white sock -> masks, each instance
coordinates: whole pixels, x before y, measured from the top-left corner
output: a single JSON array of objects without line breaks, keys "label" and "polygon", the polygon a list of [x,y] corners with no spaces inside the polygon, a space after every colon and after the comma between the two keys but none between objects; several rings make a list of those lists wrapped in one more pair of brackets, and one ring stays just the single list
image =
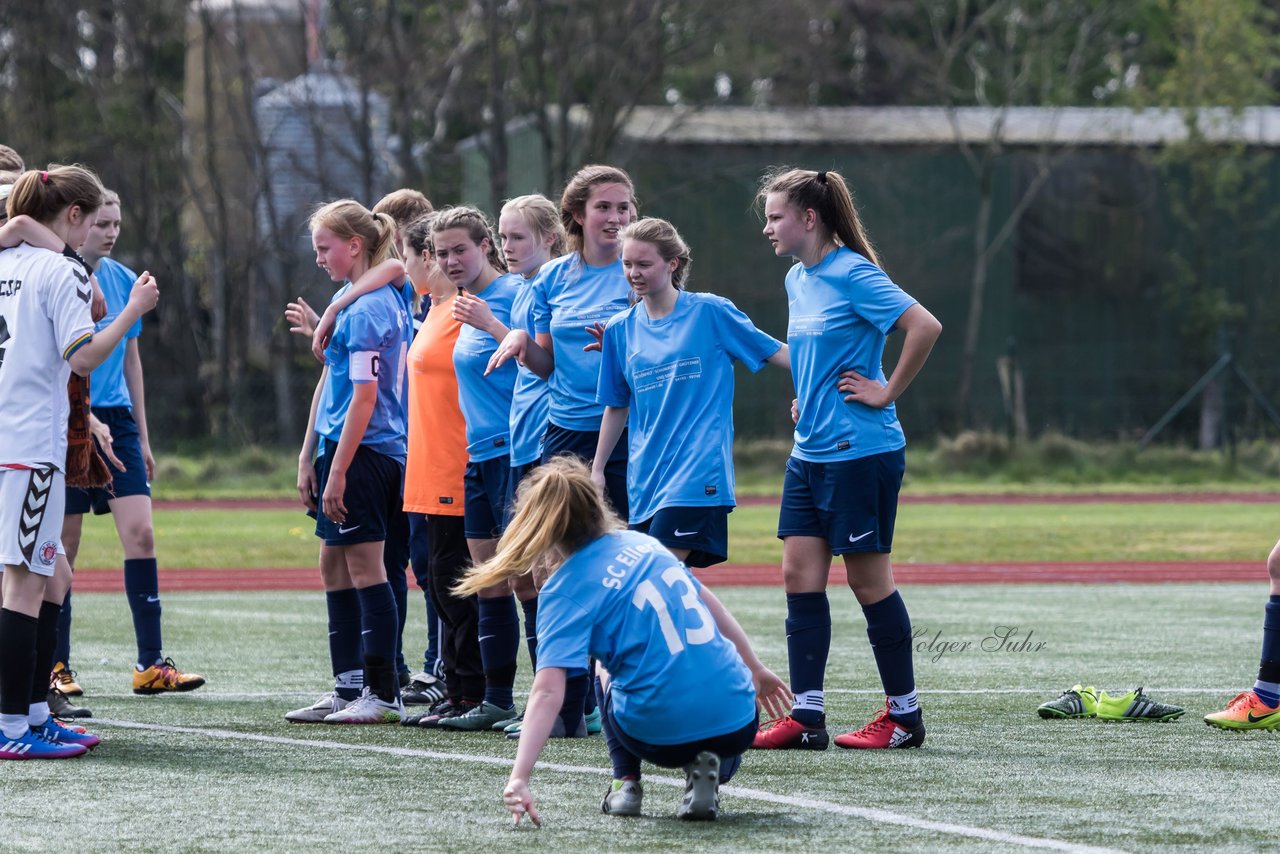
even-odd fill
[{"label": "white sock", "polygon": [[824,694],[824,690],[812,690],[801,692],[796,694],[793,704],[793,710],[806,710],[815,712],[820,714],[824,713],[825,705]]},{"label": "white sock", "polygon": [[898,715],[908,715],[917,712],[919,708],[917,692],[913,690],[909,694],[893,696],[888,696],[888,707],[891,714]]},{"label": "white sock", "polygon": [[33,727],[43,724],[50,716],[50,709],[47,701],[43,701],[30,704],[27,719],[28,724]]},{"label": "white sock", "polygon": [[358,692],[364,687],[363,676],[363,670],[351,670],[335,675],[335,687],[341,689],[351,689]]},{"label": "white sock", "polygon": [[29,727],[27,716],[20,714],[0,714],[0,733],[7,739],[15,739],[20,738],[27,734]]}]

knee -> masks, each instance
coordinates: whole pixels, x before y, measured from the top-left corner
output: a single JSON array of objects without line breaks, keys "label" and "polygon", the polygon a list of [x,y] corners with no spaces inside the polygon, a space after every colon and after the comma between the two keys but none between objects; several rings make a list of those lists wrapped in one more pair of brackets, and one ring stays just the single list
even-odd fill
[{"label": "knee", "polygon": [[1280,581],[1280,543],[1271,551],[1267,561],[1267,567],[1270,580],[1274,583]]},{"label": "knee", "polygon": [[148,521],[134,525],[128,528],[125,535],[127,541],[125,545],[137,554],[147,556],[153,555],[155,546],[153,527]]}]

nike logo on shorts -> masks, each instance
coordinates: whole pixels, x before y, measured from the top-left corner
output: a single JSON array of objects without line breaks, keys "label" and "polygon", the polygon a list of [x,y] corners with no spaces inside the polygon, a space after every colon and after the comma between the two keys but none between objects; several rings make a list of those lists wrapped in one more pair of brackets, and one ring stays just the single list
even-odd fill
[{"label": "nike logo on shorts", "polygon": [[338,531],[341,534],[345,534],[356,530],[361,526],[357,525],[346,528],[339,526]]},{"label": "nike logo on shorts", "polygon": [[863,534],[856,537],[854,535],[850,534],[848,539],[850,543],[856,543],[870,535],[874,533],[874,529],[868,531]]},{"label": "nike logo on shorts", "polygon": [[673,536],[680,537],[691,536],[695,535],[699,533],[697,530],[689,532],[679,530],[678,528],[673,531]]}]

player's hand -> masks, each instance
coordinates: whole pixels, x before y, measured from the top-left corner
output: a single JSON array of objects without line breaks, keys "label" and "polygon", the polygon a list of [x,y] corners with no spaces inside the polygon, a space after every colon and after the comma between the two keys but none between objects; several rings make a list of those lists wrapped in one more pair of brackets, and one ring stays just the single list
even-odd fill
[{"label": "player's hand", "polygon": [[104,457],[113,467],[122,472],[126,470],[125,464],[113,453],[113,438],[108,426],[91,414],[90,419],[90,431]]},{"label": "player's hand", "polygon": [[584,328],[593,337],[594,341],[582,347],[584,352],[602,352],[602,344],[605,327],[603,323],[597,322]]},{"label": "player's hand", "polygon": [[752,679],[756,689],[758,703],[768,717],[772,719],[780,719],[788,714],[792,708],[793,696],[786,683],[766,667],[752,673]]},{"label": "player's hand", "polygon": [[317,511],[316,495],[318,486],[318,481],[313,461],[309,460],[299,460],[297,486],[298,492],[303,504],[311,511]]},{"label": "player's hand", "polygon": [[143,442],[141,448],[148,482],[154,481],[156,469],[156,462],[148,442]]},{"label": "player's hand", "polygon": [[868,378],[853,370],[848,370],[841,373],[836,387],[844,396],[844,400],[848,403],[857,402],[876,409],[881,409],[893,402],[890,397],[886,386],[873,379]]},{"label": "player's hand", "polygon": [[289,332],[310,338],[313,334],[319,319],[318,315],[309,305],[302,296],[298,296],[295,301],[288,303],[284,314],[287,321],[290,325]]},{"label": "player's hand", "polygon": [[527,348],[530,340],[528,334],[522,330],[512,330],[505,337],[489,361],[485,373],[485,377],[502,366],[508,359],[515,358],[518,364],[524,365]]},{"label": "player's hand", "polygon": [[334,523],[341,525],[345,523],[347,510],[344,499],[346,478],[345,471],[340,471],[331,467],[322,499],[324,515]]},{"label": "player's hand", "polygon": [[509,781],[503,792],[504,803],[513,817],[513,826],[519,826],[522,818],[527,814],[533,825],[540,828],[542,823],[540,815],[535,806],[533,797],[526,781],[514,778]]},{"label": "player's hand", "polygon": [[144,314],[154,309],[158,302],[158,286],[155,280],[148,271],[144,271],[135,282],[131,290],[128,302],[139,310],[139,314]]},{"label": "player's hand", "polygon": [[607,490],[605,474],[603,469],[598,470],[593,466],[591,473],[591,480],[596,487],[600,496],[607,497]]},{"label": "player's hand", "polygon": [[791,402],[791,416],[794,424],[798,424],[799,414],[798,399],[793,399]]},{"label": "player's hand", "polygon": [[312,337],[312,354],[322,363],[326,362],[324,354],[330,339],[336,319],[337,312],[330,305],[315,323],[315,327]]},{"label": "player's hand", "polygon": [[487,331],[495,324],[496,319],[486,301],[473,295],[463,292],[454,301],[452,312],[452,318],[482,331]]},{"label": "player's hand", "polygon": [[96,275],[91,275],[90,280],[92,292],[92,296],[90,305],[91,313],[91,318],[95,323],[103,318],[107,313],[108,309],[104,294],[97,279]]}]

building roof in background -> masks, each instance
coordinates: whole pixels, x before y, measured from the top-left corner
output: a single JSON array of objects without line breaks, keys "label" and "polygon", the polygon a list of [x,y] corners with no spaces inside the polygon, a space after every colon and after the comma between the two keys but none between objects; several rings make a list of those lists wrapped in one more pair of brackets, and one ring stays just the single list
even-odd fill
[{"label": "building roof in background", "polygon": [[[635,108],[622,128],[622,136],[632,141],[659,141],[677,144],[735,144],[760,145],[857,143],[867,145],[953,145],[959,140],[976,144],[985,143],[997,135],[1009,146],[1055,145],[1158,146],[1187,139],[1187,116],[1178,110],[1081,107],[946,108],[942,107],[755,107],[723,106],[694,107],[642,106]],[[1197,115],[1204,136],[1213,141],[1236,141],[1259,146],[1280,147],[1280,107],[1250,107],[1235,115],[1225,108],[1201,108]],[[586,108],[574,106],[569,116],[575,125],[586,122]],[[511,122],[508,131],[516,131],[532,125],[527,117]]]}]

